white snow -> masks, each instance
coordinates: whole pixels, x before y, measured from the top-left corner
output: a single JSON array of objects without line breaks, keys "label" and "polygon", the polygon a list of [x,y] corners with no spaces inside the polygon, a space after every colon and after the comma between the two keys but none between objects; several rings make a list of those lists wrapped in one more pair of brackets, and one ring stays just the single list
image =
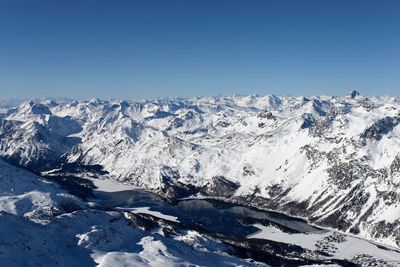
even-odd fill
[{"label": "white snow", "polygon": [[124,211],[128,211],[135,214],[146,214],[151,215],[155,217],[163,219],[174,222],[179,222],[178,217],[167,215],[157,211],[152,211],[151,212],[150,207],[144,207],[132,208],[128,208],[116,207],[116,209]]},{"label": "white snow", "polygon": [[91,180],[97,188],[96,187],[95,191],[108,192],[115,192],[127,190],[131,190],[135,188],[134,186],[120,183],[118,183],[112,180],[108,179],[91,179]]},{"label": "white snow", "polygon": [[[392,250],[377,247],[377,246],[365,240],[350,236],[345,236],[345,241],[340,243],[336,242],[329,242],[336,247],[333,257],[339,259],[351,259],[357,255],[365,254],[390,262],[400,262],[400,252]],[[258,224],[253,225],[261,230],[247,237],[251,239],[264,239],[276,241],[290,244],[294,244],[313,251],[319,249],[316,245],[318,241],[322,240],[333,233],[330,231],[326,231],[322,233],[287,233],[276,227],[272,226],[266,226]]]}]

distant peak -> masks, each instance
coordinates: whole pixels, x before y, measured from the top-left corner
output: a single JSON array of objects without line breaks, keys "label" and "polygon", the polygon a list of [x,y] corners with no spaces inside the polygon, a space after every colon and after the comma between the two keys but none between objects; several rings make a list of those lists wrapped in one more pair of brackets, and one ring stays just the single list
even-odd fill
[{"label": "distant peak", "polygon": [[352,99],[353,99],[360,95],[360,93],[358,91],[354,90],[353,90],[349,93],[349,97]]},{"label": "distant peak", "polygon": [[29,102],[24,102],[21,106],[21,111],[37,115],[43,115],[45,114],[52,115],[52,114],[48,107],[42,104],[33,102],[34,101],[27,101]]},{"label": "distant peak", "polygon": [[49,99],[45,99],[43,102],[43,104],[49,107],[53,107],[58,106],[58,103],[53,100]]},{"label": "distant peak", "polygon": [[102,101],[98,98],[94,98],[90,100],[89,99],[89,104],[96,105],[98,105],[102,103]]},{"label": "distant peak", "polygon": [[27,101],[24,101],[21,105],[22,107],[29,108],[33,106],[34,106],[35,103],[31,100]]}]

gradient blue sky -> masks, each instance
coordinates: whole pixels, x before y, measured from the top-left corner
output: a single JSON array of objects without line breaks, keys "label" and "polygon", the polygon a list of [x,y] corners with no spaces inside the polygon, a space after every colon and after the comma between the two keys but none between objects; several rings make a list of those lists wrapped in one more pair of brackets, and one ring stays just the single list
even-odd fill
[{"label": "gradient blue sky", "polygon": [[315,95],[319,94],[342,95],[355,88],[365,95],[400,95],[400,0],[357,1],[353,0],[212,0],[155,1],[93,0],[0,0],[0,98],[62,96],[77,98],[145,98],[149,97],[246,94]]}]

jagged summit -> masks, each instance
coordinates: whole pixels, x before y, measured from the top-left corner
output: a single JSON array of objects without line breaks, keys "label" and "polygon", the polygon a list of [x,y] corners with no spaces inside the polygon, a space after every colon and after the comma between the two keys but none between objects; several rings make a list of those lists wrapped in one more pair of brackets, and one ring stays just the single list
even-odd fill
[{"label": "jagged summit", "polygon": [[19,108],[20,112],[23,113],[27,113],[35,115],[50,115],[52,114],[48,106],[44,105],[45,104],[36,103],[33,101],[29,101],[22,103]]},{"label": "jagged summit", "polygon": [[52,108],[57,106],[58,104],[57,102],[51,99],[44,99],[46,100],[42,101],[43,104],[47,106]]},{"label": "jagged summit", "polygon": [[352,90],[349,94],[348,96],[352,99],[354,99],[361,94],[357,91],[356,90]]}]

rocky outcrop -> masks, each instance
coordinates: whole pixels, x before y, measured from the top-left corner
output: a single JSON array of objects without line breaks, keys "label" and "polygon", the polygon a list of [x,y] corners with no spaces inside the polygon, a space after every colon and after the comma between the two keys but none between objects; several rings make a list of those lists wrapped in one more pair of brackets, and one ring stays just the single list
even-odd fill
[{"label": "rocky outcrop", "polygon": [[357,91],[356,90],[352,90],[349,94],[348,96],[352,99],[354,99],[361,94]]},{"label": "rocky outcrop", "polygon": [[303,120],[301,125],[300,127],[301,129],[305,129],[309,128],[314,124],[315,120],[315,119],[312,114],[307,113],[302,115],[302,120]]},{"label": "rocky outcrop", "polygon": [[400,174],[400,154],[397,154],[392,162],[390,166],[390,171],[392,175],[396,175]]},{"label": "rocky outcrop", "polygon": [[201,188],[200,192],[205,195],[215,197],[219,197],[228,198],[232,196],[239,187],[239,185],[227,179],[226,177],[222,176],[214,176],[209,183],[208,183],[202,188]]},{"label": "rocky outcrop", "polygon": [[361,135],[362,138],[370,139],[378,141],[382,139],[383,135],[387,134],[392,131],[394,127],[398,125],[400,121],[400,117],[389,117],[389,116],[378,120],[365,130]]}]

